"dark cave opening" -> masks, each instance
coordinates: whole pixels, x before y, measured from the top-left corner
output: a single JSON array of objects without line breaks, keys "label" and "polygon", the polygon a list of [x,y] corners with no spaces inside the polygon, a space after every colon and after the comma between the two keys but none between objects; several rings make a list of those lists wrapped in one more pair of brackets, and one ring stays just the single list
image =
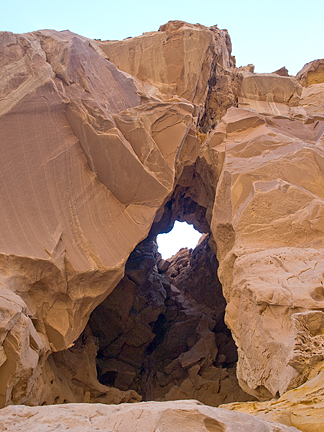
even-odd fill
[{"label": "dark cave opening", "polygon": [[[238,385],[235,374],[235,368],[237,360],[237,350],[230,331],[223,322],[226,304],[217,275],[218,262],[215,255],[208,245],[209,234],[205,234],[200,242],[194,250],[182,249],[169,262],[167,267],[158,252],[155,237],[149,237],[139,244],[130,256],[126,266],[125,276],[110,296],[92,313],[89,324],[92,333],[98,340],[97,366],[98,380],[103,384],[116,387],[121,390],[135,389],[145,400],[158,400],[186,398],[195,398],[212,405],[245,399],[245,395]],[[198,385],[192,382],[199,380]]]},{"label": "dark cave opening", "polygon": [[[98,341],[97,372],[99,382],[123,390],[135,390],[145,400],[197,399],[204,403],[216,406],[222,403],[251,399],[239,387],[236,376],[237,349],[231,334],[224,321],[226,303],[217,273],[218,263],[216,256],[210,245],[214,245],[210,237],[208,216],[209,208],[213,201],[214,191],[208,189],[197,172],[197,167],[190,166],[184,170],[172,195],[145,240],[138,244],[129,257],[125,267],[125,275],[113,292],[92,312],[89,322],[89,328]],[[170,259],[164,261],[158,251],[156,240],[157,235],[171,230],[176,220],[190,223],[203,234],[195,249],[182,249]]]}]

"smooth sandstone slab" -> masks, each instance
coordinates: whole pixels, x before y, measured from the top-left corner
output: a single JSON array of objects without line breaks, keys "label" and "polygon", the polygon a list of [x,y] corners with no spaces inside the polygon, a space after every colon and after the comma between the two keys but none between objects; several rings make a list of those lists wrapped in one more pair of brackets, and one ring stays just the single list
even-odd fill
[{"label": "smooth sandstone slab", "polygon": [[264,420],[245,414],[206,406],[196,401],[174,401],[172,402],[147,402],[132,404],[111,405],[91,404],[73,404],[37,407],[11,406],[1,410],[0,415],[1,420],[0,431],[15,431],[28,429],[37,432],[48,430],[63,431],[67,430],[85,432],[99,431],[116,432],[186,432],[190,431],[203,432],[293,432],[298,430],[293,427],[289,427],[275,422]]},{"label": "smooth sandstone slab", "polygon": [[284,76],[280,76],[275,73],[269,74],[256,74],[246,71],[242,71],[243,78],[240,90],[240,94],[238,100],[238,106],[241,108],[248,108],[253,109],[260,113],[260,114],[274,116],[284,116],[289,117],[295,110],[291,108],[298,106],[302,88],[295,77]]}]

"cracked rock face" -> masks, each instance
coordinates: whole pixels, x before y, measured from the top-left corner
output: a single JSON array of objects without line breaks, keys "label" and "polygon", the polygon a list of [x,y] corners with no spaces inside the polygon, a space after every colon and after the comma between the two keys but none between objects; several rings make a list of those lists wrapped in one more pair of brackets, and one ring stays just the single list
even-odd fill
[{"label": "cracked rock face", "polygon": [[[250,395],[261,400],[283,397],[313,379],[322,366],[324,227],[324,90],[323,59],[306,64],[295,78],[283,68],[271,74],[254,74],[252,65],[236,69],[228,31],[173,20],[156,31],[122,41],[91,40],[66,31],[45,30],[22,35],[0,32],[0,141],[1,145],[0,292],[0,405],[76,402],[132,402],[142,398],[169,399],[192,396],[213,405],[230,400],[228,394]],[[169,262],[160,261],[153,241],[158,233],[170,231],[175,220],[190,222],[206,236],[195,251],[182,251]],[[221,392],[226,377],[229,391]],[[307,421],[297,426],[308,432]]]}]

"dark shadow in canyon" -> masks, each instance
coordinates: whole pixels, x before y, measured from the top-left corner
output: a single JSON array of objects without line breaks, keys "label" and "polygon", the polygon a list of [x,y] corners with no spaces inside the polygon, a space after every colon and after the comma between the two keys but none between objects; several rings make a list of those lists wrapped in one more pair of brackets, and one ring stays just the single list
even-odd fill
[{"label": "dark shadow in canyon", "polygon": [[[97,361],[98,380],[103,384],[125,390],[133,389],[146,400],[197,399],[204,403],[216,406],[222,403],[252,399],[240,389],[236,377],[237,350],[230,331],[224,323],[226,302],[223,296],[221,284],[217,275],[218,263],[215,253],[210,247],[210,239],[208,213],[215,193],[208,178],[208,169],[197,169],[197,164],[185,168],[171,198],[166,204],[159,221],[154,223],[147,238],[138,245],[131,254],[126,264],[125,275],[113,292],[92,312],[89,322],[90,329],[98,344]],[[195,249],[182,249],[169,260],[163,260],[158,252],[156,241],[157,234],[168,232],[172,229],[175,220],[190,222],[204,235]]]}]

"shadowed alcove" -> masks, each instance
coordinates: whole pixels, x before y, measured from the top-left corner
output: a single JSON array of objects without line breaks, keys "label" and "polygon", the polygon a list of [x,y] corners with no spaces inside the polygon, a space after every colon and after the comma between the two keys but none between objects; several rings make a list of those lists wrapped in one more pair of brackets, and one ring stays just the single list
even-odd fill
[{"label": "shadowed alcove", "polygon": [[[209,226],[209,214],[215,192],[201,174],[204,170],[196,168],[199,162],[194,165],[185,168],[172,195],[165,205],[146,238],[133,250],[126,264],[124,277],[110,295],[92,312],[89,322],[89,327],[98,344],[97,365],[98,380],[104,385],[113,386],[123,391],[133,389],[145,400],[169,400],[194,398],[213,406],[228,402],[252,399],[240,389],[236,377],[237,350],[230,331],[225,325],[224,318],[226,304],[222,291],[222,287],[217,275],[218,263],[215,253],[215,245],[211,238]],[[171,231],[175,221],[185,221],[193,225],[202,235],[195,249],[182,248],[172,258],[164,260],[159,253],[156,239],[158,234]]]}]

